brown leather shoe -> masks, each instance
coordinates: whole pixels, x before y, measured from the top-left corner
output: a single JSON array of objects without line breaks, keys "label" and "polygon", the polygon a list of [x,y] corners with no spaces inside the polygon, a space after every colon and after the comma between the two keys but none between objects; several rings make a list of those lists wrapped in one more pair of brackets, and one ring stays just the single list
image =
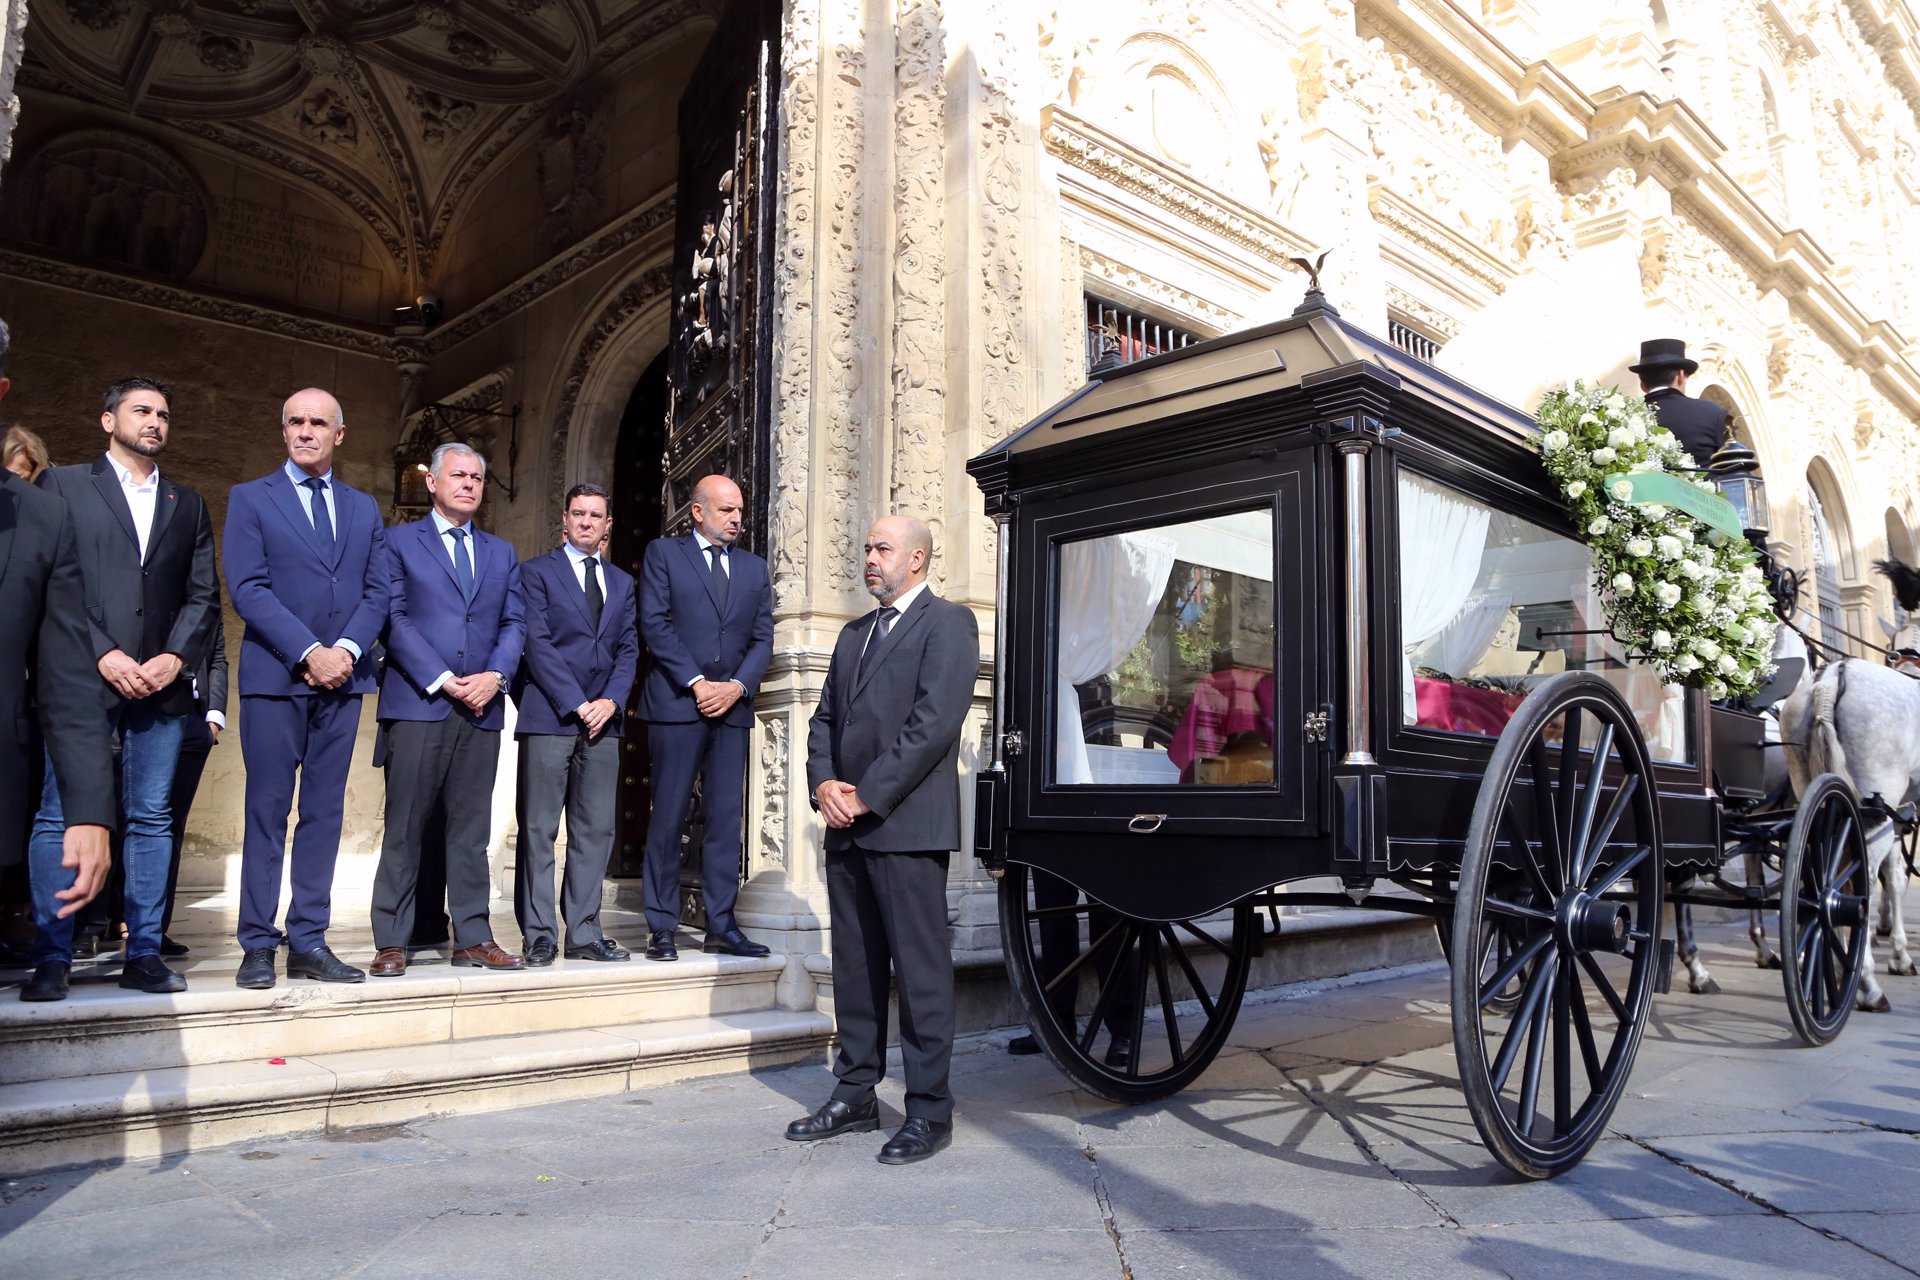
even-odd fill
[{"label": "brown leather shoe", "polygon": [[494,940],[490,939],[475,946],[456,950],[452,953],[451,962],[455,967],[478,967],[494,970],[516,970],[525,968],[525,961],[522,956],[505,952]]},{"label": "brown leather shoe", "polygon": [[406,948],[402,947],[385,947],[378,950],[374,961],[369,970],[370,974],[375,977],[401,976],[406,972],[408,964]]}]

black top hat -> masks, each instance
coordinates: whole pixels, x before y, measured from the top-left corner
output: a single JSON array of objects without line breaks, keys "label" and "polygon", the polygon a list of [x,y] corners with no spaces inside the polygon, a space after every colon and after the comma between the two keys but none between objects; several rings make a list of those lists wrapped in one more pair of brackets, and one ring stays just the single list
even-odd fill
[{"label": "black top hat", "polygon": [[1658,369],[1679,368],[1690,376],[1698,370],[1698,363],[1686,357],[1685,342],[1679,339],[1654,339],[1641,342],[1640,363],[1628,366],[1629,370],[1636,373]]}]

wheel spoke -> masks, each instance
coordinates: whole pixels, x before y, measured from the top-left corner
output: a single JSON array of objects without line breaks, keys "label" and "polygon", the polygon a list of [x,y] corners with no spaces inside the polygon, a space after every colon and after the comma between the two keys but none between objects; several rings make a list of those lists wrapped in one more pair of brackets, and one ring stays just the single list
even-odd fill
[{"label": "wheel spoke", "polygon": [[1567,974],[1570,986],[1570,1009],[1575,1030],[1580,1043],[1582,1059],[1587,1074],[1590,1092],[1599,1092],[1602,1086],[1602,1070],[1591,1022],[1577,970],[1569,967]]},{"label": "wheel spoke", "polygon": [[1808,960],[1800,976],[1800,985],[1803,1002],[1810,1007],[1814,1007],[1816,999],[1815,994],[1818,978],[1818,970],[1824,958],[1816,947],[1817,936],[1813,929],[1808,929],[1805,945],[1809,953]]},{"label": "wheel spoke", "polygon": [[1528,963],[1532,962],[1552,941],[1552,933],[1542,932],[1522,945],[1494,976],[1486,981],[1480,989],[1480,1006],[1485,1009]]},{"label": "wheel spoke", "polygon": [[1859,862],[1848,862],[1843,871],[1835,875],[1830,882],[1831,887],[1841,887],[1847,885],[1859,871],[1860,866]]},{"label": "wheel spoke", "polygon": [[1530,1028],[1539,1014],[1543,995],[1547,990],[1555,957],[1549,956],[1542,961],[1528,978],[1516,1016],[1509,1025],[1490,1075],[1493,1088],[1496,1093],[1502,1089],[1523,1040],[1523,1032]]},{"label": "wheel spoke", "polygon": [[1074,903],[1044,907],[1029,906],[1026,913],[1029,918],[1035,920],[1067,914],[1084,915],[1091,911],[1094,904],[1084,901]]},{"label": "wheel spoke", "polygon": [[1617,1019],[1625,1025],[1631,1022],[1623,1001],[1604,972],[1594,960],[1591,953],[1578,953],[1578,960],[1582,968],[1586,970],[1596,989],[1609,1006]]},{"label": "wheel spoke", "polygon": [[1526,1059],[1517,1104],[1517,1119],[1523,1136],[1531,1136],[1537,1109],[1541,1072],[1547,1040],[1548,1025],[1553,1021],[1553,996],[1558,986],[1559,955],[1555,952],[1544,959],[1542,966],[1548,977],[1543,989],[1545,993],[1538,1002],[1538,1012],[1529,1025]]},{"label": "wheel spoke", "polygon": [[1118,988],[1118,981],[1134,943],[1134,933],[1131,926],[1115,925],[1128,931],[1122,941],[1099,989],[1092,1013],[1078,1043],[1082,1056],[1090,1054],[1092,1043],[1103,1023]]},{"label": "wheel spoke", "polygon": [[1184,920],[1177,922],[1179,927],[1204,942],[1222,955],[1231,959],[1233,953],[1229,947],[1210,934],[1198,928],[1191,921]]},{"label": "wheel spoke", "polygon": [[1072,982],[1077,986],[1079,972],[1082,966],[1090,963],[1093,957],[1103,950],[1121,928],[1121,922],[1115,921],[1106,931],[1083,952],[1063,968],[1061,972],[1045,984],[1043,993],[1050,995],[1064,982]]},{"label": "wheel spoke", "polygon": [[[1551,768],[1547,761],[1544,744],[1537,739],[1530,747],[1529,760],[1532,776],[1537,820],[1541,836],[1542,851],[1547,865],[1558,867],[1562,865],[1558,822],[1553,793]],[[1558,896],[1555,888],[1543,882],[1544,897],[1551,901]],[[1536,873],[1543,871],[1543,867],[1536,867]]]},{"label": "wheel spoke", "polygon": [[1602,723],[1574,824],[1569,855],[1569,884],[1582,884],[1589,859],[1588,850],[1603,784],[1605,766],[1612,747],[1614,727],[1611,723]]},{"label": "wheel spoke", "polygon": [[1605,849],[1641,782],[1639,774],[1629,774],[1624,779],[1599,827],[1589,843],[1587,856],[1576,877],[1575,884],[1584,884],[1593,873]]},{"label": "wheel spoke", "polygon": [[1159,936],[1155,933],[1150,939],[1153,951],[1154,971],[1161,1004],[1173,1067],[1177,1069],[1184,1064],[1184,1056],[1167,965]]},{"label": "wheel spoke", "polygon": [[1569,995],[1570,975],[1563,967],[1556,965],[1556,971],[1552,1030],[1554,1135],[1568,1132],[1572,1112],[1570,1030],[1571,1017]]},{"label": "wheel spoke", "polygon": [[1651,854],[1651,846],[1641,845],[1633,854],[1609,871],[1605,877],[1590,891],[1592,896],[1601,897],[1611,890],[1615,884],[1628,874]]},{"label": "wheel spoke", "polygon": [[1574,858],[1573,827],[1583,715],[1578,706],[1567,710],[1562,742],[1558,784],[1554,794],[1555,812],[1558,818],[1560,886],[1568,885]]},{"label": "wheel spoke", "polygon": [[1547,882],[1540,859],[1534,852],[1534,843],[1527,840],[1522,830],[1512,796],[1508,795],[1503,810],[1503,826],[1507,831],[1507,842],[1516,849],[1518,860],[1532,882],[1534,892],[1545,901],[1553,901],[1557,895]]},{"label": "wheel spoke", "polygon": [[1161,930],[1171,951],[1209,1020],[1216,1015],[1215,1005],[1185,949],[1173,932],[1171,926],[1162,925]]},{"label": "wheel spoke", "polygon": [[1528,905],[1489,895],[1483,899],[1483,907],[1490,911],[1523,919],[1551,923],[1555,918],[1552,912]]}]

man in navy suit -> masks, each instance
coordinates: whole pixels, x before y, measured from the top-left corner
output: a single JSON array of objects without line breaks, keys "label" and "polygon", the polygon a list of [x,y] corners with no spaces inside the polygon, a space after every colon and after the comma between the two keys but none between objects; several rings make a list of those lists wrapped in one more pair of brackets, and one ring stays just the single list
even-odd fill
[{"label": "man in navy suit", "polygon": [[380,685],[381,754],[388,774],[385,831],[372,902],[376,978],[405,973],[423,838],[435,805],[444,803],[446,877],[455,966],[520,970],[526,962],[496,945],[489,921],[489,841],[492,795],[504,715],[502,693],[521,661],[526,637],[520,567],[509,543],[476,529],[471,522],[484,497],[485,463],[472,447],[452,441],[434,450],[427,481],[434,507],[426,518],[388,530],[383,555],[389,593],[387,660]]},{"label": "man in navy suit", "polygon": [[[221,614],[211,523],[201,495],[162,476],[156,460],[166,448],[170,431],[170,395],[162,383],[132,377],[113,384],[106,393],[100,423],[109,438],[107,452],[91,462],[53,469],[50,489],[65,501],[78,548],[88,616],[89,645],[99,676],[90,699],[92,712],[118,728],[121,745],[121,803],[127,958],[119,985],[155,994],[185,991],[187,981],[160,958],[165,887],[172,846],[170,791],[187,718],[199,714],[187,677],[205,658]],[[48,774],[30,843],[30,871],[38,930],[34,956],[36,968],[52,967],[48,983],[23,994],[26,999],[64,1000],[66,972],[72,958],[72,922],[58,918],[52,892],[71,883],[63,864],[63,794]]]},{"label": "man in navy suit", "polygon": [[222,549],[234,607],[245,624],[239,660],[240,731],[246,790],[238,939],[245,953],[235,981],[241,988],[268,989],[276,985],[277,915],[289,813],[298,780],[299,817],[291,852],[292,893],[286,920],[288,976],[347,983],[364,982],[364,972],[339,960],[326,944],[331,890],[343,819],[344,797],[364,696],[375,687],[371,655],[386,620],[388,588],[379,563],[384,527],[372,495],[351,489],[333,475],[332,457],[344,437],[343,409],[332,394],[309,387],[286,400],[280,424],[288,458],[272,473],[231,490]]},{"label": "man in navy suit", "polygon": [[601,889],[614,840],[623,712],[635,678],[639,651],[633,577],[603,560],[600,549],[610,524],[609,494],[598,485],[582,484],[567,493],[561,547],[520,565],[527,622],[525,657],[513,693],[518,712],[517,861],[514,904],[530,966],[553,964],[557,943],[554,903],[555,838],[563,806],[569,835],[560,914],[566,925],[565,956],[596,961],[626,961],[631,953],[603,935],[599,920]]},{"label": "man in navy suit", "polygon": [[770,578],[765,560],[734,546],[742,525],[743,499],[739,487],[727,477],[712,474],[697,482],[691,501],[692,532],[683,537],[655,539],[645,550],[640,591],[640,627],[654,662],[644,682],[640,715],[647,721],[653,805],[645,847],[645,905],[650,933],[648,959],[677,960],[679,849],[696,780],[700,781],[705,827],[701,869],[708,926],[703,951],[763,957],[770,949],[745,937],[733,917],[742,852],[741,833],[746,758],[752,722],[751,699],[771,660],[773,631]]}]

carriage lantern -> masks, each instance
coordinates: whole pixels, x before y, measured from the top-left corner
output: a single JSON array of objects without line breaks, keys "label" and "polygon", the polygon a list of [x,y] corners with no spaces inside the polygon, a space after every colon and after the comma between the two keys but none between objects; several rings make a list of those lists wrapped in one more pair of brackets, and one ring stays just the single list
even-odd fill
[{"label": "carriage lantern", "polygon": [[1758,458],[1753,449],[1737,439],[1730,437],[1714,454],[1707,469],[1718,490],[1735,508],[1750,540],[1763,549],[1770,524],[1764,481],[1759,474]]}]

